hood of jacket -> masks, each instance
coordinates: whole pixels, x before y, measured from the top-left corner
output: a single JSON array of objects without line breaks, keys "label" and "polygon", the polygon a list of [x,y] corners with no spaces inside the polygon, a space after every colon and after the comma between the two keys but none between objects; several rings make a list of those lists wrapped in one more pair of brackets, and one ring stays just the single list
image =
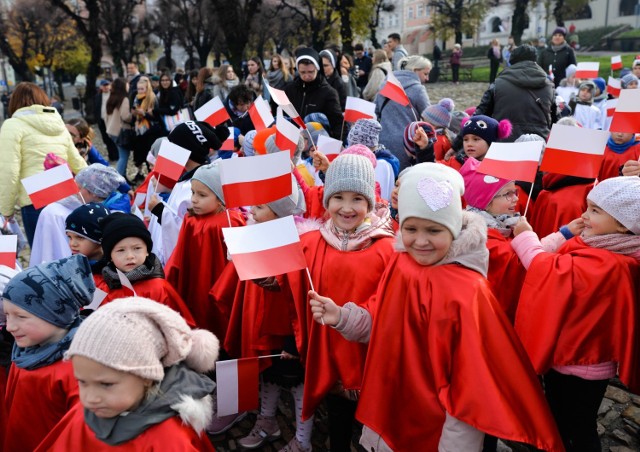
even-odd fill
[{"label": "hood of jacket", "polygon": [[14,112],[11,118],[24,123],[37,130],[44,135],[51,136],[57,136],[66,131],[66,127],[61,117],[55,108],[38,105],[34,105],[21,108]]},{"label": "hood of jacket", "polygon": [[422,85],[418,76],[414,71],[408,70],[397,70],[392,72],[401,84],[405,91],[411,87],[418,86]]},{"label": "hood of jacket", "polygon": [[384,61],[375,65],[374,64],[374,68],[378,68],[383,69],[387,71],[387,73],[392,70],[391,62],[387,61]]},{"label": "hood of jacket", "polygon": [[535,89],[544,87],[547,83],[547,76],[543,69],[534,62],[532,61],[521,61],[511,66],[506,68],[500,73],[499,78],[507,81],[517,86],[527,89]]}]

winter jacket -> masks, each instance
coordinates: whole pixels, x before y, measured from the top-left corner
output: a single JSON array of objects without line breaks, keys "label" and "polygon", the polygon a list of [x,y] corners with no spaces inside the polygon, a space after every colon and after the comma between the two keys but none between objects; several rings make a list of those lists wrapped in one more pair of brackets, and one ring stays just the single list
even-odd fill
[{"label": "winter jacket", "polygon": [[116,137],[119,135],[122,128],[129,129],[131,128],[131,121],[132,117],[129,98],[125,97],[119,107],[110,114],[106,113],[106,109],[104,119],[106,126],[107,134]]},{"label": "winter jacket", "polygon": [[72,171],[76,173],[88,165],[77,151],[62,119],[55,108],[38,105],[33,105],[16,110],[10,119],[6,120],[0,130],[0,194],[0,214],[7,216],[13,216],[16,200],[20,208],[32,204],[20,180],[44,171],[45,156],[49,153],[53,153],[67,161]]},{"label": "winter jacket", "polygon": [[211,78],[205,80],[203,91],[196,93],[193,106],[194,111],[198,109],[205,104],[215,96],[215,85],[212,80],[212,76]]},{"label": "winter jacket", "polygon": [[[405,127],[420,117],[421,112],[431,104],[425,87],[421,84],[418,76],[415,72],[408,70],[393,71],[393,73],[401,84],[405,91],[410,101],[410,106],[403,106],[378,94],[375,99],[376,109],[376,113],[382,126],[382,130],[379,141],[388,150],[400,160],[400,172],[409,165],[409,158],[404,150],[403,143],[403,135]],[[412,114],[411,107],[414,111]]]},{"label": "winter jacket", "polygon": [[331,76],[326,78],[329,85],[336,90],[338,94],[341,108],[343,111],[346,105],[347,88],[340,75],[339,74],[337,69],[335,69]]},{"label": "winter jacket", "polygon": [[370,77],[368,82],[365,87],[362,94],[364,99],[369,101],[373,101],[381,86],[385,80],[388,74],[391,70],[391,64],[388,60],[383,62],[375,65],[370,73]]},{"label": "winter jacket", "polygon": [[544,71],[534,61],[521,61],[503,70],[495,81],[484,94],[480,103],[476,109],[475,113],[490,116],[497,120],[508,119],[512,123],[513,131],[510,137],[505,141],[513,141],[523,134],[534,133],[546,138],[550,131],[550,125],[556,121],[556,110],[554,90],[553,84],[548,80]]},{"label": "winter jacket", "polygon": [[285,89],[285,93],[302,118],[311,113],[322,113],[326,115],[330,124],[330,135],[334,138],[339,139],[341,134],[341,130],[343,118],[338,92],[331,87],[323,75],[318,74],[315,80],[309,83],[304,82],[298,75]]},{"label": "winter jacket", "polygon": [[575,55],[573,50],[566,42],[555,51],[553,50],[553,46],[549,46],[542,50],[538,56],[537,62],[546,74],[547,73],[550,65],[552,66],[555,86],[559,85],[560,81],[566,77],[566,68],[571,64],[577,64]]}]

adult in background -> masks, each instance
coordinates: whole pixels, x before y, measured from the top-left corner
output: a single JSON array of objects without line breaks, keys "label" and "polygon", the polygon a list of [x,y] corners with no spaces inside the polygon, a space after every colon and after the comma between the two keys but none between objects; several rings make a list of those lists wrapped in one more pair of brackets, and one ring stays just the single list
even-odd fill
[{"label": "adult in background", "polygon": [[487,53],[487,57],[490,62],[490,69],[489,82],[490,84],[494,82],[496,78],[499,68],[502,62],[502,53],[499,41],[495,38],[491,41],[491,45]]},{"label": "adult in background", "polygon": [[288,68],[284,65],[282,56],[278,54],[274,54],[271,60],[269,70],[267,73],[267,80],[270,86],[278,89],[283,90],[287,83],[293,79],[292,75],[290,73]]},{"label": "adult in background", "polygon": [[106,147],[107,147],[108,157],[110,161],[114,161],[118,160],[118,150],[116,145],[112,139],[109,136],[106,129],[106,124],[103,118],[109,93],[111,89],[111,81],[104,79],[99,82],[99,90],[94,99],[94,118],[97,123],[102,139]]},{"label": "adult in background", "polygon": [[537,61],[546,74],[551,66],[552,70],[554,84],[557,88],[561,80],[565,78],[567,66],[571,64],[577,64],[574,50],[568,44],[565,39],[567,32],[564,27],[557,27],[553,32],[550,45],[542,50],[539,55]]},{"label": "adult in background", "polygon": [[127,88],[127,82],[122,78],[116,78],[113,83],[111,91],[107,100],[105,111],[103,116],[106,126],[107,133],[112,140],[116,144],[118,152],[118,159],[116,167],[119,174],[126,178],[126,172],[130,151],[133,145],[133,135],[131,123],[132,115]]},{"label": "adult in background", "polygon": [[450,62],[452,77],[452,82],[455,84],[459,84],[459,69],[461,64],[461,60],[463,53],[461,45],[462,44],[456,43],[453,48],[450,58]]},{"label": "adult in background", "polygon": [[133,62],[129,62],[127,65],[127,80],[129,84],[129,93],[128,95],[130,103],[133,104],[133,101],[137,94],[137,84],[139,80],[142,75],[139,71],[137,63]]},{"label": "adult in background", "polygon": [[230,117],[232,126],[239,129],[241,134],[245,135],[251,130],[255,129],[255,128],[248,113],[250,107],[256,98],[255,93],[247,86],[242,84],[232,88],[227,98],[223,103]]},{"label": "adult in background", "polygon": [[340,55],[332,49],[328,48],[329,49],[322,50],[319,54],[321,58],[321,63],[324,75],[329,85],[337,91],[339,97],[341,109],[344,110],[346,104],[347,88],[341,77],[339,70]]},{"label": "adult in background", "polygon": [[139,79],[137,86],[137,93],[132,106],[132,115],[134,119],[134,129],[135,135],[133,141],[133,151],[134,163],[137,168],[137,173],[133,181],[136,182],[144,181],[145,177],[142,172],[142,165],[146,163],[147,154],[153,143],[159,136],[160,124],[159,125],[160,118],[154,113],[157,109],[158,103],[157,99],[151,87],[150,81],[148,77],[144,76]]},{"label": "adult in background", "polygon": [[164,119],[165,116],[175,116],[182,108],[184,103],[184,99],[182,91],[177,84],[176,85],[168,73],[163,73],[160,77],[160,86],[157,95],[156,107],[153,115],[158,118],[160,122],[161,130],[162,135],[166,136],[170,132]]},{"label": "adult in background", "polygon": [[6,221],[13,217],[16,203],[20,206],[23,223],[28,242],[32,245],[37,222],[41,209],[35,209],[20,180],[44,171],[45,156],[51,153],[67,161],[72,171],[76,173],[88,165],[76,150],[72,139],[61,117],[55,109],[49,105],[49,99],[46,93],[34,83],[21,82],[16,87],[10,99],[9,108],[10,119],[5,120],[0,131],[0,204],[0,212]]},{"label": "adult in background", "polygon": [[409,105],[403,106],[379,94],[375,97],[376,113],[382,126],[379,142],[400,160],[400,171],[409,166],[410,162],[409,156],[405,153],[403,145],[403,133],[406,126],[420,117],[421,112],[431,104],[424,84],[428,81],[429,73],[432,67],[431,63],[427,58],[417,55],[412,55],[400,61],[400,69],[392,72],[401,84],[410,101]]},{"label": "adult in background", "polygon": [[513,141],[523,134],[536,134],[542,137],[547,137],[551,126],[556,120],[556,110],[554,88],[553,83],[549,81],[544,70],[535,63],[536,57],[536,51],[534,47],[525,44],[515,48],[511,54],[510,67],[504,69],[485,93],[475,111],[475,115],[485,115],[490,116],[499,121],[507,118],[512,124],[513,132],[505,141]]},{"label": "adult in background", "polygon": [[215,80],[214,77],[214,70],[209,67],[204,67],[199,70],[196,83],[196,91],[193,103],[193,109],[197,110],[214,97]]},{"label": "adult in background", "polygon": [[371,71],[373,66],[373,62],[371,57],[365,54],[363,44],[361,43],[356,43],[354,46],[354,59],[356,82],[361,91],[365,88],[369,79],[369,75]]},{"label": "adult in background", "polygon": [[391,64],[387,56],[385,51],[381,49],[376,49],[373,54],[373,67],[371,71],[369,80],[364,89],[362,94],[364,99],[368,101],[373,101],[390,71],[392,71]]},{"label": "adult in background", "polygon": [[313,48],[302,48],[297,51],[296,66],[298,74],[291,83],[286,86],[285,91],[292,104],[303,118],[312,113],[323,113],[327,118],[330,125],[328,131],[333,138],[339,139],[341,135],[341,130],[343,118],[337,91],[331,87],[324,77],[320,73],[320,56]]},{"label": "adult in background", "polygon": [[353,64],[353,59],[351,55],[343,53],[340,59],[340,66],[339,64],[340,74],[341,78],[346,87],[347,95],[351,97],[361,97],[360,89],[357,85],[356,79],[354,75],[355,71]]},{"label": "adult in background", "polygon": [[399,64],[401,59],[408,56],[407,50],[402,46],[401,41],[401,36],[397,33],[391,33],[388,37],[387,43],[389,48],[392,53],[392,66],[393,70],[400,70]]},{"label": "adult in background", "polygon": [[247,66],[248,74],[243,83],[248,87],[258,96],[263,96],[267,101],[269,97],[268,92],[265,87],[264,74],[265,76],[264,68],[261,59],[255,55],[247,61]]}]

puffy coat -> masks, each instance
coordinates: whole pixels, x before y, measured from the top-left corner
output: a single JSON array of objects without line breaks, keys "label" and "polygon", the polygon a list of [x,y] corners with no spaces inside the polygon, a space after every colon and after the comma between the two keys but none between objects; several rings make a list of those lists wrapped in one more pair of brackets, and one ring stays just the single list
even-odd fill
[{"label": "puffy coat", "polygon": [[44,171],[44,161],[47,154],[52,153],[66,160],[74,174],[87,165],[76,149],[61,117],[53,107],[47,107],[40,105],[29,106],[17,110],[10,119],[6,120],[0,130],[0,214],[7,216],[13,215],[16,200],[20,208],[32,204],[20,180]]}]

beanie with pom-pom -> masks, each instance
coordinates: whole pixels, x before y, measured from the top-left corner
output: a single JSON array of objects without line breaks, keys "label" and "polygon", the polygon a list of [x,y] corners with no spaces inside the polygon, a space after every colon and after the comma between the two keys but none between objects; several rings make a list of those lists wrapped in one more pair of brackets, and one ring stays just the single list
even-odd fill
[{"label": "beanie with pom-pom", "polygon": [[211,333],[204,330],[192,330],[178,313],[170,308],[152,300],[140,297],[130,297],[115,300],[97,310],[80,325],[66,354],[66,359],[76,356],[82,356],[116,370],[133,374],[152,381],[161,381],[164,377],[164,368],[173,366],[182,362],[195,371],[203,373],[213,369],[218,356],[219,340]]},{"label": "beanie with pom-pom", "polygon": [[422,118],[437,128],[445,128],[449,127],[452,118],[452,114],[454,107],[454,102],[449,98],[442,98],[438,104],[427,107],[422,113]]},{"label": "beanie with pom-pom", "polygon": [[477,115],[469,118],[465,121],[463,121],[461,133],[463,137],[468,134],[472,134],[481,138],[490,145],[496,141],[504,139],[511,135],[512,125],[510,121],[505,119],[499,122],[491,117],[484,115]]}]

